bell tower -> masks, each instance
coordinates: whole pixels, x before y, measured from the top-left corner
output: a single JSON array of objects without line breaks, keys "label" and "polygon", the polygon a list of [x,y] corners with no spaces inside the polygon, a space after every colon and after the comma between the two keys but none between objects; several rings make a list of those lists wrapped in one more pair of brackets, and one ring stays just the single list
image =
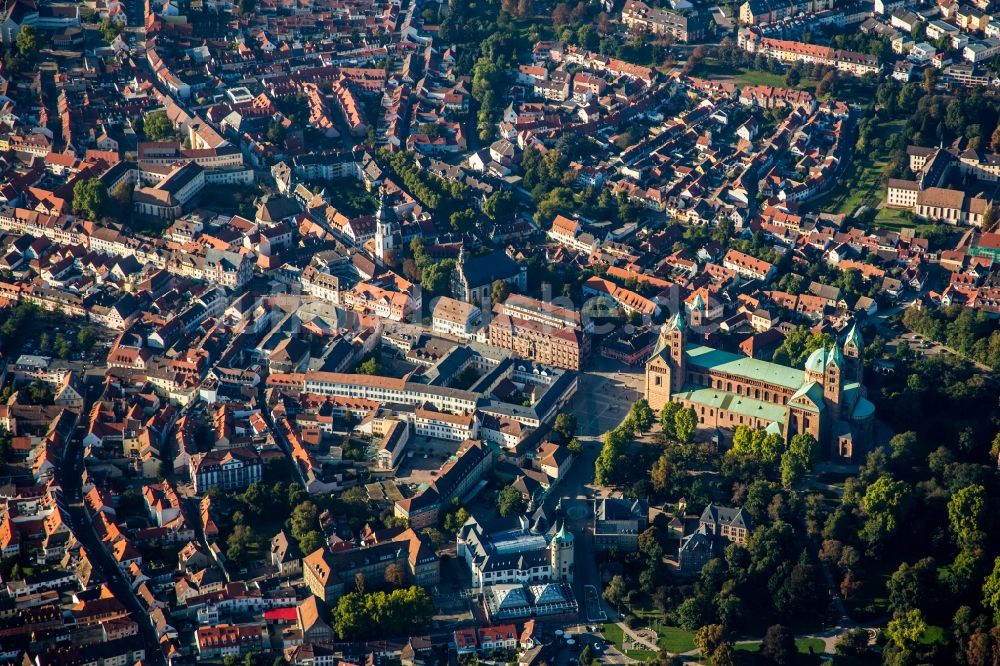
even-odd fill
[{"label": "bell tower", "polygon": [[680,391],[685,383],[685,347],[687,339],[687,323],[681,310],[670,321],[662,326],[655,349],[646,365],[646,384],[645,397],[654,411],[660,410],[669,401],[672,394]]},{"label": "bell tower", "polygon": [[393,219],[394,215],[386,200],[385,191],[381,190],[379,206],[376,216],[376,226],[374,242],[376,258],[384,264],[389,265],[394,262],[394,238]]},{"label": "bell tower", "polygon": [[841,351],[839,344],[835,344],[829,356],[825,366],[823,383],[824,399],[831,409],[834,420],[840,420],[840,411],[843,400],[843,379],[844,357]]},{"label": "bell tower", "polygon": [[860,332],[856,324],[851,327],[848,333],[843,346],[843,353],[845,360],[845,380],[851,382],[863,383],[863,363],[864,343]]},{"label": "bell tower", "polygon": [[565,521],[562,520],[559,531],[553,537],[550,546],[550,560],[553,581],[572,584],[574,579],[574,535],[566,529]]}]

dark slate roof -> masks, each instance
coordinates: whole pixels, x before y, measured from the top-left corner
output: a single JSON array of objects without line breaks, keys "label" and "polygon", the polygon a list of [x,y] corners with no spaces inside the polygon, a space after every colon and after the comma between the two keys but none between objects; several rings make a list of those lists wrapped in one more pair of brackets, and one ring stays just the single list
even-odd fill
[{"label": "dark slate roof", "polygon": [[466,282],[470,288],[478,287],[489,284],[498,279],[503,280],[509,279],[517,275],[520,271],[519,265],[502,250],[495,250],[489,254],[464,260],[462,269]]},{"label": "dark slate roof", "polygon": [[717,524],[727,524],[737,527],[741,527],[749,529],[749,519],[741,508],[723,507],[711,503],[705,507],[699,522]]}]

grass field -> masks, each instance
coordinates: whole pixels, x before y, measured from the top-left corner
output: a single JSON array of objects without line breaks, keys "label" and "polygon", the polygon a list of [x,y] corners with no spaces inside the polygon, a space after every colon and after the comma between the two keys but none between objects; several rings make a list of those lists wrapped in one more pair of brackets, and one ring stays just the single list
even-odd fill
[{"label": "grass field", "polygon": [[676,627],[657,627],[656,629],[659,636],[658,645],[661,649],[674,653],[680,653],[687,652],[695,648],[693,637],[693,633]]},{"label": "grass field", "polygon": [[873,221],[878,227],[894,230],[898,230],[903,227],[914,226],[915,223],[911,216],[903,216],[904,211],[896,209],[884,208],[878,211]]},{"label": "grass field", "polygon": [[[763,85],[781,87],[786,87],[783,73],[775,73],[739,68],[734,68],[711,58],[707,58],[696,68],[694,75],[714,79],[731,79],[738,84],[747,85]],[[818,82],[814,79],[803,77],[797,88],[814,92]]]},{"label": "grass field", "polygon": [[[797,649],[800,654],[822,654],[826,650],[822,640],[813,638],[802,638],[795,641]],[[755,642],[751,643],[739,643],[735,645],[735,650],[750,652],[758,652],[761,647],[761,642]]]},{"label": "grass field", "polygon": [[607,623],[601,629],[601,633],[607,641],[613,643],[620,649],[622,644],[623,636],[623,631],[617,624]]},{"label": "grass field", "polygon": [[945,642],[944,637],[944,627],[933,625],[928,625],[920,641],[924,645],[942,644]]},{"label": "grass field", "polygon": [[[658,636],[657,644],[660,650],[665,650],[672,653],[683,653],[695,649],[693,633],[676,627],[668,627],[659,625],[649,627],[657,632]],[[638,649],[622,650],[624,635],[622,630],[617,624],[607,623],[602,626],[601,633],[607,641],[613,643],[618,649],[634,659],[642,660],[653,657],[656,653],[650,650]]]}]

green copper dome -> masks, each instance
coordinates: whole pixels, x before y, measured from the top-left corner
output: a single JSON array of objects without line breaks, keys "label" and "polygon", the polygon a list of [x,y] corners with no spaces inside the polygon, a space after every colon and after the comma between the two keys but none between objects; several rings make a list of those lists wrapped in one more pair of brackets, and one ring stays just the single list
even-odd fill
[{"label": "green copper dome", "polygon": [[820,373],[824,373],[827,360],[827,350],[825,346],[817,349],[809,356],[805,366],[805,369],[810,372]]},{"label": "green copper dome", "polygon": [[562,523],[559,530],[554,537],[554,541],[561,543],[568,543],[573,541],[574,537],[572,533],[566,530],[565,522]]}]

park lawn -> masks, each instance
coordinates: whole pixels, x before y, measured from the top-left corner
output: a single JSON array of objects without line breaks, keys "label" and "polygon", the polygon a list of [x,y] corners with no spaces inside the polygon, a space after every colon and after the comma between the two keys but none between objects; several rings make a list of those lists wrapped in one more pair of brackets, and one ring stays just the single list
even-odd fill
[{"label": "park lawn", "polygon": [[695,649],[695,646],[692,632],[675,627],[657,627],[656,630],[659,636],[658,645],[661,649],[673,653],[683,653]]},{"label": "park lawn", "polygon": [[[746,85],[759,85],[777,87],[788,87],[784,78],[784,74],[779,74],[754,70],[741,70],[741,72],[733,77],[738,81]],[[806,77],[801,78],[799,85],[794,87],[801,90],[806,90],[814,93],[818,82],[814,79]]]},{"label": "park lawn", "polygon": [[942,644],[945,642],[944,637],[944,627],[933,625],[927,625],[924,633],[920,640],[920,643],[925,645]]},{"label": "park lawn", "polygon": [[886,208],[882,208],[877,211],[873,222],[877,227],[897,231],[904,227],[911,227],[915,224],[911,216],[903,216],[904,210]]},{"label": "park lawn", "polygon": [[822,640],[814,638],[801,638],[796,640],[796,646],[800,654],[823,654],[825,651],[825,645]]},{"label": "park lawn", "polygon": [[[800,654],[823,654],[825,651],[825,646],[822,640],[814,638],[802,638],[795,641],[797,649]],[[734,647],[735,650],[750,652],[759,652],[761,648],[761,641],[757,641],[749,643],[737,643]]]},{"label": "park lawn", "polygon": [[617,624],[611,623],[607,623],[602,626],[601,631],[602,634],[607,641],[613,643],[621,651],[624,636],[621,628]]},{"label": "park lawn", "polygon": [[[738,84],[747,85],[761,85],[781,87],[787,87],[784,80],[784,74],[760,71],[750,69],[734,68],[713,58],[707,58],[699,64],[694,73],[695,75],[713,79],[730,79]],[[804,76],[796,88],[814,92],[818,81]]]},{"label": "park lawn", "polygon": [[628,650],[625,655],[635,660],[644,662],[653,659],[657,656],[656,652],[649,650],[638,649],[634,650]]}]

